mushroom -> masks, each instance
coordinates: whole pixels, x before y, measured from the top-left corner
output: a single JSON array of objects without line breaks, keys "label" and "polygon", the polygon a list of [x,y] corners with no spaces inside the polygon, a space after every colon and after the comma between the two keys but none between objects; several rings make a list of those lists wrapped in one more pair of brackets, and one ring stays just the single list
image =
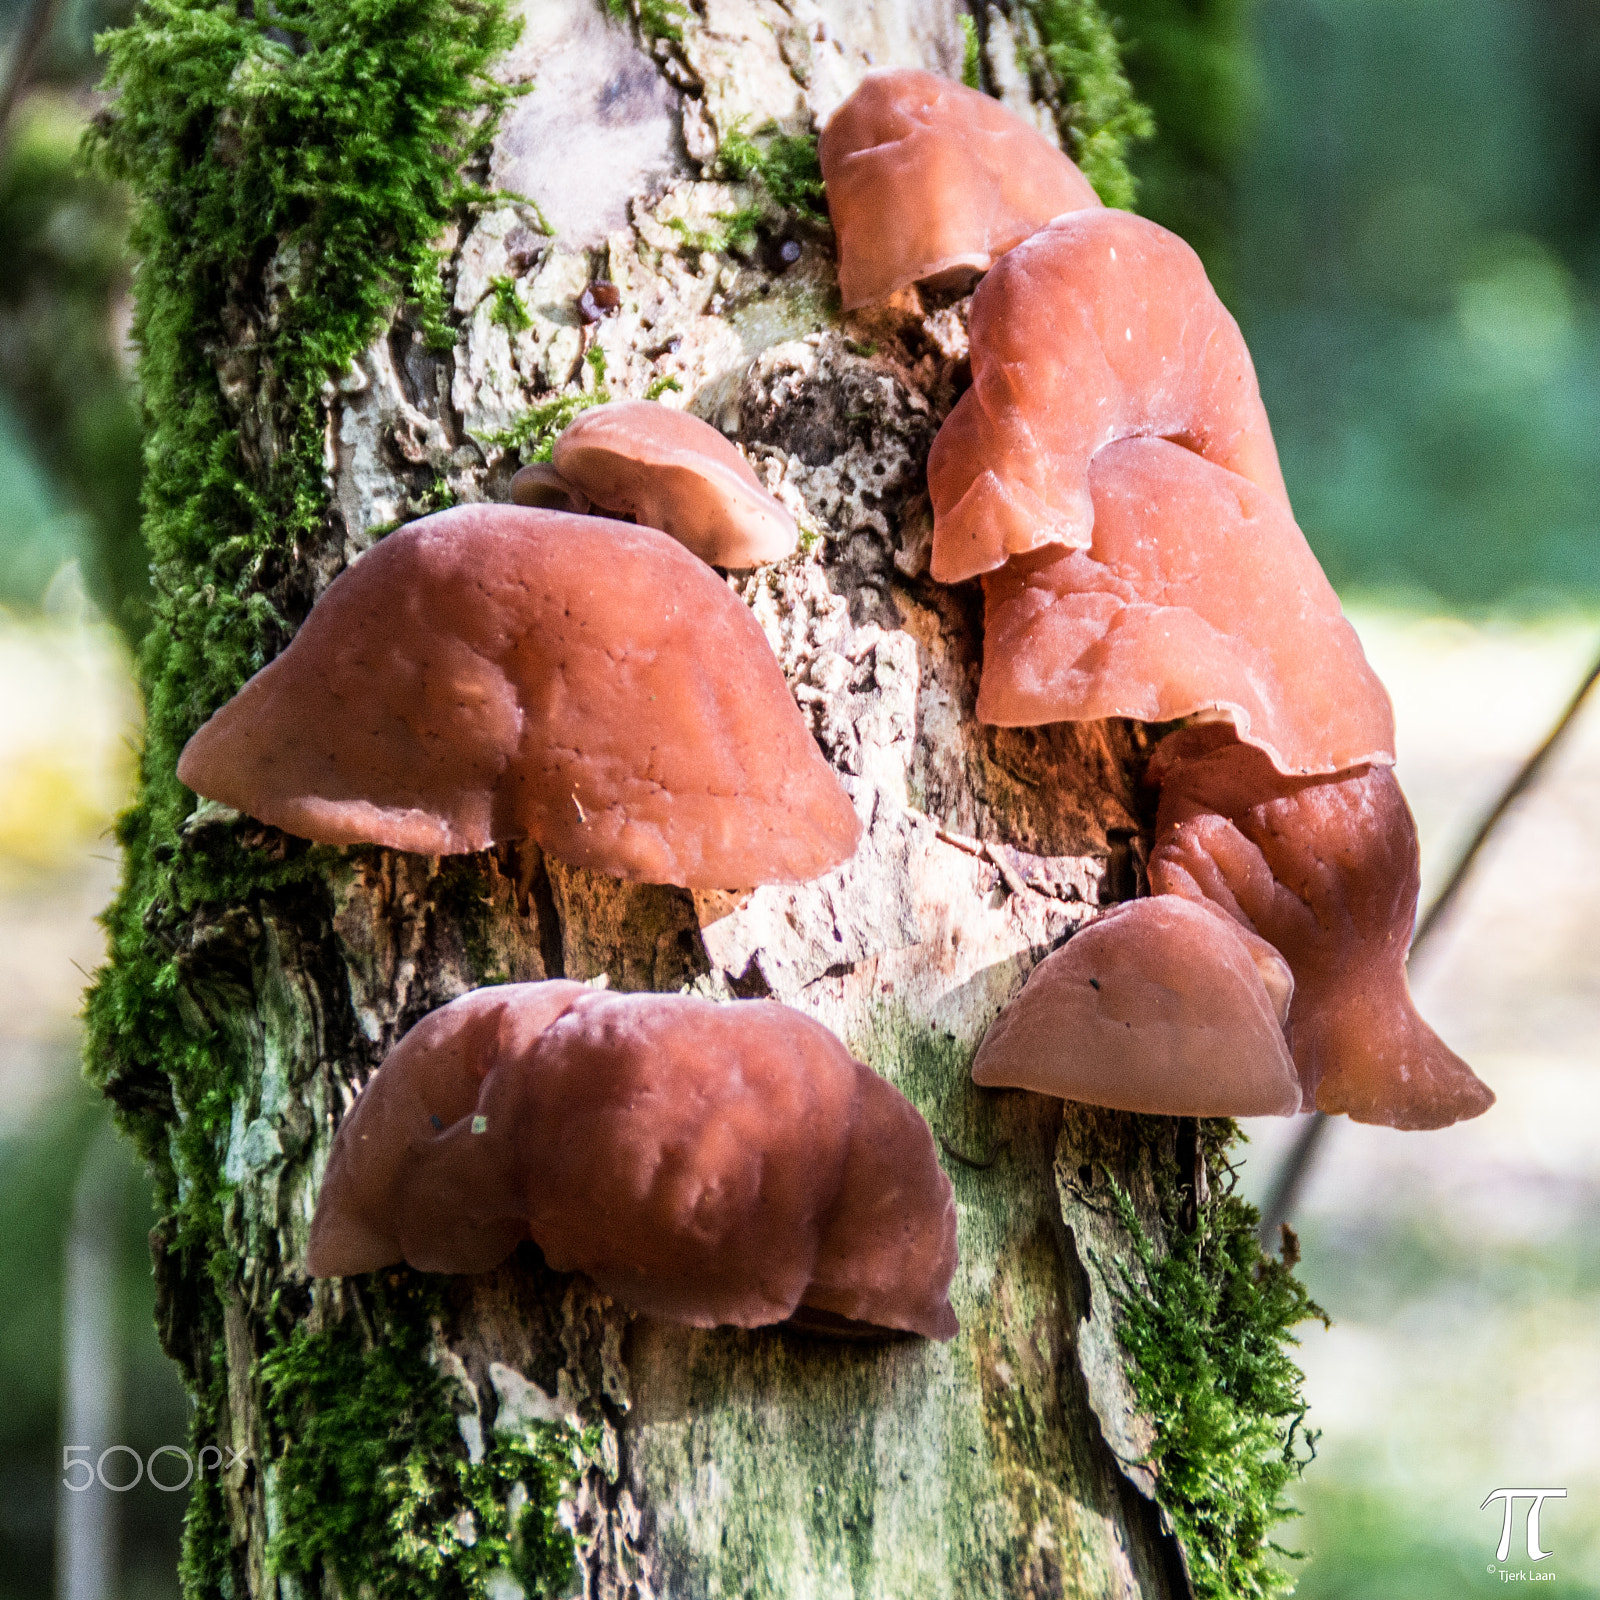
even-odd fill
[{"label": "mushroom", "polygon": [[972,384],[943,424],[930,453],[927,477],[936,520],[931,572],[940,582],[956,582],[1002,566],[1008,558],[1047,545],[1088,548],[1094,520],[1089,461],[1102,446],[1133,434],[1169,437],[1289,504],[1250,356],[1236,324],[1215,294],[1195,253],[1180,238],[1150,221],[1114,209],[1099,209],[1063,215],[1005,255],[978,288],[971,311]]},{"label": "mushroom", "polygon": [[923,70],[890,69],[871,72],[831,116],[819,139],[818,152],[839,252],[839,283],[846,312],[883,299],[915,280],[958,288],[989,269],[994,261],[1056,215],[1101,205],[1093,189],[1075,165],[1045,137],[991,97]]},{"label": "mushroom", "polygon": [[559,481],[601,508],[666,532],[709,564],[725,567],[747,567],[784,558],[795,550],[799,532],[790,514],[765,490],[740,452],[716,428],[689,414],[652,401],[623,401],[596,406],[581,413],[555,440],[552,469]]},{"label": "mushroom", "polygon": [[940,1341],[952,1338],[959,1328],[946,1294],[957,1263],[955,1210],[951,1183],[940,1168],[928,1123],[900,1093],[866,1066],[854,1062],[857,1088],[851,1134],[836,1200],[826,1220],[803,1305],[862,1323],[903,1328]]},{"label": "mushroom", "polygon": [[1287,1031],[1308,1107],[1402,1128],[1437,1128],[1484,1112],[1495,1096],[1420,1018],[1410,995],[1405,968],[1419,893],[1419,856],[1413,820],[1391,769],[1373,764],[1328,777],[1294,778],[1277,772],[1262,752],[1234,741],[1228,729],[1212,726],[1172,734],[1157,748],[1148,770],[1162,793],[1148,878],[1154,891],[1213,903],[1282,953],[1295,977]]},{"label": "mushroom", "polygon": [[848,798],[814,743],[757,621],[714,573],[663,532],[605,519],[499,505],[467,505],[415,521],[373,546],[331,584],[288,647],[194,734],[179,760],[179,778],[198,793],[319,843],[366,843],[447,855],[529,836],[559,859],[622,878],[705,889],[809,880],[849,858],[862,830]]},{"label": "mushroom", "polygon": [[1002,1011],[982,1041],[971,1072],[978,1085],[1019,1088],[1110,1108],[1167,1115],[1210,1116],[1287,1115],[1301,1108],[1301,1088],[1281,1028],[1294,986],[1285,961],[1269,946],[1210,905],[1164,895],[1118,905],[1083,928],[1036,967],[1019,995]]},{"label": "mushroom", "polygon": [[1212,710],[1227,715],[1241,740],[1262,749],[1281,773],[1327,773],[1395,759],[1392,706],[1309,546],[1280,497],[1166,439],[1133,437],[1105,445],[1088,465],[1093,508],[1092,544],[1082,551],[1052,545],[1016,558],[983,578],[986,598],[983,673],[976,711],[981,721],[1003,727],[1120,716],[1161,723]]},{"label": "mushroom", "polygon": [[[558,982],[481,989],[437,1011],[399,1042],[339,1128],[313,1223],[307,1270],[319,1276],[365,1271],[403,1259],[428,1271],[482,1272],[530,1237],[557,1271],[583,1271],[627,1309],[697,1326],[755,1326],[786,1320],[803,1303],[855,1319],[947,1340],[957,1329],[946,1293],[956,1264],[954,1199],[921,1116],[818,1023],[773,1001],[725,1003],[655,994],[612,995]],[[427,1099],[416,1086],[447,1081],[452,1093]],[[476,1073],[476,1097],[462,1094]]]},{"label": "mushroom", "polygon": [[306,1268],[313,1277],[364,1273],[403,1259],[424,1271],[487,1272],[526,1237],[526,1221],[514,1208],[498,1209],[516,1180],[516,1149],[504,1138],[472,1123],[486,1074],[497,1060],[519,1057],[564,1012],[595,993],[582,984],[558,980],[474,991],[429,1014],[403,1037],[345,1114],[328,1161],[310,1234]]},{"label": "mushroom", "polygon": [[589,512],[591,504],[587,496],[561,476],[550,462],[536,461],[522,466],[513,476],[510,483],[511,502],[517,506],[565,511],[581,514]]}]

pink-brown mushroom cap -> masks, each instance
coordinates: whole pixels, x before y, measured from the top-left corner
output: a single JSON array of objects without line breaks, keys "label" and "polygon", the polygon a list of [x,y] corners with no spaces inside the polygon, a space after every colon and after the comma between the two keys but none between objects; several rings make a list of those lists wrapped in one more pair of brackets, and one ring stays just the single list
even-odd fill
[{"label": "pink-brown mushroom cap", "polygon": [[1088,548],[1094,520],[1088,465],[1097,451],[1119,438],[1150,434],[1177,441],[1289,504],[1249,351],[1236,324],[1214,292],[1194,251],[1175,235],[1149,221],[1112,208],[1063,215],[1005,255],[980,285],[971,303],[972,384],[943,424],[930,453],[927,478],[935,513],[932,576],[946,583],[971,578],[1042,545]]},{"label": "pink-brown mushroom cap", "polygon": [[398,1042],[346,1112],[329,1157],[310,1233],[306,1270],[313,1276],[354,1275],[406,1259],[423,1270],[485,1271],[503,1258],[528,1231],[513,1208],[495,1209],[515,1178],[514,1155],[503,1141],[472,1134],[470,1119],[492,1064],[524,1053],[552,1021],[594,993],[579,983],[553,982],[476,990],[429,1014]]},{"label": "pink-brown mushroom cap", "polygon": [[1443,1127],[1487,1110],[1495,1096],[1422,1020],[1410,995],[1405,966],[1414,926],[1420,879],[1415,825],[1392,770],[1377,765],[1325,778],[1289,778],[1277,772],[1261,752],[1235,742],[1222,728],[1197,728],[1168,736],[1151,760],[1151,778],[1162,785],[1155,849],[1148,870],[1153,890],[1215,903],[1282,953],[1296,978],[1287,1031],[1308,1104],[1361,1121],[1412,1129]]},{"label": "pink-brown mushroom cap", "polygon": [[995,260],[1058,214],[1101,205],[1092,187],[1068,157],[994,98],[928,72],[912,69],[872,71],[831,116],[819,139],[818,152],[838,247],[841,297],[846,311],[886,298],[911,282],[952,278],[986,272]]},{"label": "pink-brown mushroom cap", "polygon": [[423,518],[387,537],[336,578],[285,651],[257,675],[187,743],[177,771],[190,788],[294,834],[328,844],[368,842],[425,853],[476,852],[498,841],[530,837],[558,858],[621,878],[710,889],[811,879],[850,857],[861,833],[852,805],[815,745],[757,622],[709,568],[660,531],[604,519],[505,506],[470,505]]},{"label": "pink-brown mushroom cap", "polygon": [[[953,1200],[922,1119],[891,1087],[854,1061],[828,1029],[775,1002],[714,1003],[676,997],[616,996],[571,1013],[545,1037],[535,1070],[519,1079],[517,1117],[522,1126],[560,1126],[563,1137],[528,1165],[530,1229],[554,1268],[585,1271],[601,1288],[631,1309],[699,1326],[768,1324],[788,1318],[810,1293],[826,1233],[841,1261],[825,1263],[856,1293],[850,1302],[866,1321],[949,1337],[956,1331],[946,1296],[955,1261]],[[920,1145],[903,1125],[888,1139],[858,1136],[860,1101],[874,1112],[881,1092],[922,1132]],[[885,1261],[881,1198],[886,1192],[906,1207],[896,1237],[913,1244],[932,1238],[937,1248],[896,1262]]]},{"label": "pink-brown mushroom cap", "polygon": [[959,1327],[947,1293],[957,1262],[956,1216],[952,1185],[939,1164],[930,1128],[914,1106],[868,1067],[858,1062],[854,1064],[857,1086],[850,1138],[836,1199],[827,1218],[803,1304],[859,1322],[904,1329],[941,1342],[953,1338]]},{"label": "pink-brown mushroom cap", "polygon": [[1287,1115],[1301,1108],[1301,1088],[1284,1040],[1279,1007],[1292,987],[1282,960],[1213,909],[1164,894],[1117,906],[1086,926],[1036,967],[1019,995],[1002,1011],[980,1045],[971,1074],[980,1086],[1020,1088],[1104,1107],[1154,1114],[1201,1116]]},{"label": "pink-brown mushroom cap", "polygon": [[604,994],[552,981],[480,990],[435,1012],[392,1051],[339,1129],[313,1225],[309,1269],[315,1275],[365,1271],[403,1259],[427,1271],[478,1272],[492,1267],[522,1238],[533,1238],[556,1270],[583,1271],[628,1309],[698,1326],[755,1326],[788,1319],[803,1300],[860,1320],[948,1339],[957,1329],[946,1297],[956,1261],[953,1195],[920,1115],[818,1023],[773,1001],[718,1004],[680,996]]},{"label": "pink-brown mushroom cap", "polygon": [[548,509],[584,514],[590,510],[591,502],[577,487],[565,480],[550,462],[537,461],[523,465],[513,476],[510,483],[510,498],[512,504],[530,508]]},{"label": "pink-brown mushroom cap", "polygon": [[553,471],[596,506],[666,532],[704,561],[721,567],[746,567],[783,559],[797,548],[798,529],[788,511],[765,490],[738,449],[715,428],[696,417],[655,401],[618,401],[584,410],[556,439],[552,459]]},{"label": "pink-brown mushroom cap", "polygon": [[1092,544],[1082,551],[1053,546],[1021,556],[984,578],[986,601],[983,677],[976,712],[985,723],[1015,727],[1119,716],[1161,723],[1215,708],[1230,715],[1240,739],[1263,750],[1282,773],[1328,773],[1395,758],[1392,707],[1318,563],[1281,498],[1165,439],[1136,437],[1110,443],[1093,457],[1088,473],[1094,508]]},{"label": "pink-brown mushroom cap", "polygon": [[527,1070],[507,1077],[485,1097],[490,1120],[509,1117],[525,1139],[525,1204],[532,1234],[556,1270],[583,1271],[618,1302],[647,1314],[701,1326],[767,1324],[790,1316],[810,1281],[823,1219],[842,1175],[855,1084],[852,1062],[832,1035],[768,1001],[729,1006],[673,997],[613,996],[586,1007],[549,1035]]}]

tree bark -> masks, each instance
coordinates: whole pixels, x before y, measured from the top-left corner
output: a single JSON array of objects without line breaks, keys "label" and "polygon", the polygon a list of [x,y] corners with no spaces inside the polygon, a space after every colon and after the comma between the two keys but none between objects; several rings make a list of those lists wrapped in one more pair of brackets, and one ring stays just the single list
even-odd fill
[{"label": "tree bark", "polygon": [[[1119,1231],[1084,1195],[1110,1170],[1155,1233],[1174,1127],[972,1086],[969,1060],[988,1023],[1038,960],[1104,904],[1134,894],[1140,868],[1142,731],[1122,722],[1001,732],[975,723],[981,596],[928,578],[927,447],[965,379],[965,301],[904,292],[888,307],[840,318],[829,237],[717,162],[730,133],[808,135],[871,65],[910,64],[960,77],[966,39],[953,0],[708,0],[677,16],[650,4],[619,20],[597,0],[537,0],[503,74],[534,89],[508,112],[488,168],[500,199],[475,209],[449,238],[444,282],[460,329],[454,352],[431,353],[406,308],[325,396],[328,540],[299,553],[301,583],[314,595],[385,528],[447,498],[501,499],[536,408],[563,397],[641,397],[673,379],[680,401],[732,434],[808,535],[801,556],[729,581],[762,623],[800,705],[867,827],[856,859],[817,883],[731,895],[622,884],[514,845],[461,861],[352,850],[315,884],[189,919],[178,1002],[198,1032],[227,1034],[247,1061],[215,1161],[227,1186],[223,1228],[239,1268],[216,1286],[157,1235],[164,1333],[202,1394],[201,1431],[237,1453],[220,1488],[226,1556],[191,1547],[190,1589],[261,1597],[391,1592],[386,1574],[288,1558],[309,1513],[281,1487],[311,1437],[310,1404],[272,1361],[301,1332],[355,1329],[370,1353],[416,1328],[451,1390],[458,1426],[433,1452],[478,1462],[496,1439],[564,1430],[575,1462],[562,1506],[578,1552],[569,1592],[595,1596],[1144,1596],[1187,1594],[1182,1554],[1149,1495],[1148,1432],[1130,1396],[1113,1327]],[[447,1280],[419,1312],[403,1272],[311,1285],[302,1268],[309,1220],[334,1127],[356,1087],[421,1015],[479,983],[557,977],[722,998],[772,996],[821,1020],[919,1107],[940,1140],[960,1210],[955,1342],[845,1339],[813,1327],[703,1332],[624,1315],[580,1279],[550,1273],[531,1246],[485,1278]],[[986,82],[1043,130],[1056,128],[1017,52],[1026,14],[994,5],[982,14]],[[260,372],[237,378],[219,360],[248,461],[272,456]],[[411,1525],[441,1550],[468,1547],[488,1526],[466,1501],[445,1496]],[[277,836],[202,803],[184,826],[191,847],[225,832],[270,855]],[[617,314],[585,324],[577,297],[597,277],[622,290]],[[760,231],[728,249],[729,214],[762,207]],[[460,1593],[517,1593],[500,1570],[475,1576]],[[212,1294],[222,1304],[220,1343],[201,1338]]]}]

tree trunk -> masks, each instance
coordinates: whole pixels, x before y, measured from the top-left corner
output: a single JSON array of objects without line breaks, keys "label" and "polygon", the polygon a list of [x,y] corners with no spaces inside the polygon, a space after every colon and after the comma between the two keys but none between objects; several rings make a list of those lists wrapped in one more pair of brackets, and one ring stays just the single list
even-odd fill
[{"label": "tree trunk", "polygon": [[[965,378],[965,301],[903,293],[888,307],[841,319],[826,228],[805,218],[774,135],[807,136],[872,64],[970,70],[1044,130],[1073,125],[1058,76],[1029,65],[1029,10],[990,5],[969,38],[953,0],[704,0],[689,11],[647,0],[619,19],[598,0],[539,0],[496,72],[533,92],[509,102],[486,160],[489,196],[457,211],[441,266],[455,348],[432,348],[418,288],[314,403],[321,501],[262,558],[236,567],[228,595],[270,602],[252,645],[199,684],[225,527],[191,546],[156,537],[164,627],[146,660],[153,710],[144,807],[126,829],[130,881],[112,918],[115,963],[92,1001],[94,1064],[162,1178],[167,1215],[154,1234],[164,1339],[195,1385],[201,1463],[184,1562],[189,1593],[237,1596],[571,1593],[599,1596],[1162,1596],[1188,1593],[1182,1552],[1149,1494],[1151,1431],[1134,1406],[1112,1324],[1125,1235],[1085,1194],[1116,1175],[1155,1236],[1173,1189],[1174,1126],[973,1087],[967,1069],[984,1028],[1038,960],[1101,905],[1136,892],[1142,731],[1120,722],[998,732],[974,721],[981,597],[927,577],[926,449]],[[515,846],[460,860],[307,848],[214,806],[162,801],[179,742],[380,530],[443,502],[505,497],[508,474],[576,403],[662,392],[734,435],[807,532],[801,556],[730,581],[755,613],[868,830],[856,859],[817,883],[733,896],[618,883]],[[531,1246],[483,1279],[431,1279],[404,1271],[312,1284],[302,1268],[309,1219],[335,1124],[356,1086],[426,1012],[481,983],[556,977],[724,998],[770,995],[819,1019],[919,1106],[941,1143],[960,1210],[955,1342],[843,1339],[809,1326],[709,1333],[624,1315],[581,1279],[550,1273]],[[215,337],[193,336],[188,386],[146,379],[155,435],[212,383],[235,477],[216,492],[282,524],[304,420],[271,334],[304,298],[310,246],[281,226],[271,247],[213,285]],[[270,95],[190,140],[183,162],[247,164]],[[287,84],[323,47],[292,7],[249,60]],[[146,362],[163,359],[162,287],[153,267],[144,286]],[[620,310],[587,324],[577,302],[597,277],[620,287]],[[194,246],[207,220],[174,207],[157,253]],[[152,518],[202,492],[157,478]],[[147,95],[124,73],[123,130]]]}]

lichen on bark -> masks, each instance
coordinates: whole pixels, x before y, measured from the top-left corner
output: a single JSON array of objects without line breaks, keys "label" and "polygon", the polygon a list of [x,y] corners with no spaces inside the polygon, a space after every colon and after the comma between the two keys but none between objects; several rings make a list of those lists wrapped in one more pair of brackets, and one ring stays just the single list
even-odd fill
[{"label": "lichen on bark", "polygon": [[[197,1395],[196,1439],[238,1452],[192,1505],[183,1578],[191,1595],[496,1594],[574,1587],[592,1595],[1178,1594],[1186,1579],[1126,1442],[1136,1402],[1117,1361],[1081,1361],[1112,1326],[1081,1214],[1057,1181],[1064,1135],[1056,1102],[974,1088],[966,1068],[983,1028],[1040,957],[1139,878],[1143,731],[1129,724],[985,730],[972,717],[980,641],[976,597],[927,578],[926,448],[965,379],[965,302],[904,293],[887,307],[841,319],[812,146],[816,126],[872,64],[961,72],[968,42],[953,0],[703,0],[691,7],[541,0],[516,24],[494,0],[284,0],[273,9],[155,0],[112,43],[101,154],[135,190],[141,364],[150,429],[146,521],[159,599],[142,666],[150,713],[139,802],[121,827],[127,872],[89,1012],[90,1066],[157,1172],[160,1330]],[[387,528],[446,503],[503,497],[516,464],[543,451],[563,419],[602,397],[668,396],[724,428],[803,526],[799,555],[729,582],[750,606],[867,829],[856,860],[816,883],[733,896],[618,883],[546,858],[528,841],[454,860],[310,847],[187,795],[173,774],[181,742],[285,640],[327,583]],[[727,998],[771,994],[822,1019],[920,1107],[943,1143],[960,1207],[959,1341],[836,1342],[804,1329],[701,1333],[626,1317],[580,1280],[549,1273],[531,1245],[484,1278],[433,1281],[403,1270],[313,1285],[302,1268],[311,1210],[336,1119],[395,1040],[427,1011],[477,984],[551,977]],[[1136,115],[1111,51],[1068,73],[1019,9],[1006,56],[994,5],[979,32],[999,92],[1055,137],[1088,128],[1110,175]],[[1072,1124],[1080,1158],[1124,1172],[1126,1120],[1082,1114]],[[617,314],[586,322],[579,299],[597,277],[618,286]],[[1092,0],[1049,15],[1109,41]],[[1158,1228],[1164,1178],[1150,1179],[1134,1215]],[[1152,1123],[1139,1146],[1152,1174],[1172,1128]]]}]

